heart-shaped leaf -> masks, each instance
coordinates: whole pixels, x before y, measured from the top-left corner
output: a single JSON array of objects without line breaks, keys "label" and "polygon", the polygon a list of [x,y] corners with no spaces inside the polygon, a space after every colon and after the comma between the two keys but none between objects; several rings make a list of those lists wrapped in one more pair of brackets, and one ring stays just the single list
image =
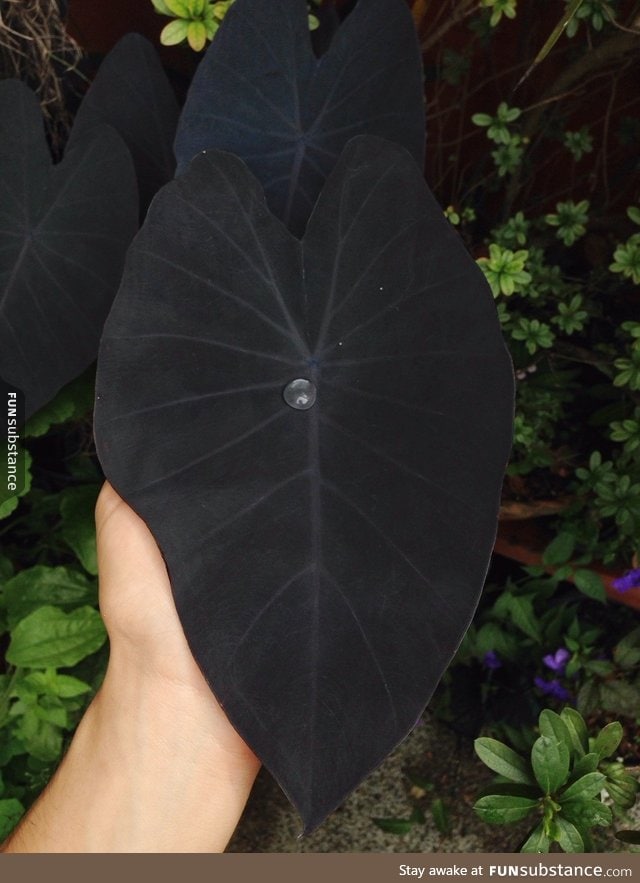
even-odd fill
[{"label": "heart-shaped leaf", "polygon": [[105,123],[113,126],[123,139],[130,151],[135,165],[140,193],[140,208],[143,217],[153,196],[175,173],[173,146],[179,115],[179,106],[156,51],[150,42],[138,34],[128,34],[120,40],[103,61],[93,82],[81,104],[75,120],[70,143],[97,125]]},{"label": "heart-shaped leaf", "polygon": [[264,187],[270,208],[297,235],[301,235],[325,180],[348,139],[359,134],[374,134],[404,145],[423,166],[425,129],[421,55],[411,15],[404,0],[361,0],[336,33],[327,52],[318,59],[312,52],[305,0],[236,0],[200,65],[192,83],[179,124],[176,145],[179,172],[183,172],[197,152],[211,148],[227,150],[244,159]]},{"label": "heart-shaped leaf", "polygon": [[95,360],[102,327],[119,283],[125,252],[137,228],[137,189],[130,154],[118,135],[108,127],[97,127],[75,138],[61,163],[54,165],[46,142],[40,107],[34,94],[18,80],[0,82],[0,328],[0,375],[5,382],[25,393],[27,418]]},{"label": "heart-shaped leaf", "polygon": [[[414,726],[470,622],[482,586],[494,538],[502,475],[510,448],[514,380],[488,285],[428,190],[414,161],[403,148],[365,135],[349,143],[325,187],[301,243],[266,208],[262,189],[242,162],[226,153],[206,153],[154,199],[146,224],[130,250],[123,281],[103,336],[97,379],[96,432],[99,455],[108,479],[150,526],[167,561],[177,608],[194,656],[235,727],[273,773],[312,830]],[[305,380],[308,388],[293,394],[289,383]]]}]

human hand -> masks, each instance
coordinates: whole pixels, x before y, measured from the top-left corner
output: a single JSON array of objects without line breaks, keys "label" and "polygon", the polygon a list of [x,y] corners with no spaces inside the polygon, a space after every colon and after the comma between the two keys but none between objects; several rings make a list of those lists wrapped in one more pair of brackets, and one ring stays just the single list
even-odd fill
[{"label": "human hand", "polygon": [[68,752],[54,778],[3,849],[8,852],[222,852],[236,826],[260,764],[230,724],[193,659],[178,618],[164,561],[147,526],[106,483],[95,506],[100,580],[100,608],[110,639],[110,659],[104,683],[80,724]]}]

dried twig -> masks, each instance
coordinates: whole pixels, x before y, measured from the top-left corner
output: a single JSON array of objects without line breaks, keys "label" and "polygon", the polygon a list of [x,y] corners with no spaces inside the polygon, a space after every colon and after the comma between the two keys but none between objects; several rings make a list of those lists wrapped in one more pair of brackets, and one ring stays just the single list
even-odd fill
[{"label": "dried twig", "polygon": [[0,78],[15,77],[27,82],[38,94],[50,134],[53,148],[57,150],[65,139],[70,123],[60,76],[60,70],[74,70],[81,57],[80,46],[67,34],[57,0],[0,0]]}]

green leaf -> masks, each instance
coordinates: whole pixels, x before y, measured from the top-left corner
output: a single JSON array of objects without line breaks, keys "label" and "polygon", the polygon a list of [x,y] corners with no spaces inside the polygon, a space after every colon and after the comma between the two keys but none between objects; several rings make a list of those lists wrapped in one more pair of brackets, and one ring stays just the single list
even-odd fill
[{"label": "green leaf", "polygon": [[483,737],[475,740],[474,747],[477,755],[489,769],[515,782],[526,784],[533,784],[534,782],[528,762],[509,747],[495,739]]},{"label": "green leaf", "polygon": [[531,833],[520,849],[520,853],[533,853],[544,854],[548,853],[551,841],[545,832],[543,823],[541,821]]},{"label": "green leaf", "polygon": [[505,824],[519,821],[527,817],[538,805],[538,800],[531,798],[508,795],[492,794],[481,797],[474,805],[474,810],[483,821],[493,824]]},{"label": "green leaf", "polygon": [[190,17],[190,9],[187,0],[164,0],[171,13],[182,18],[186,19]]},{"label": "green leaf", "polygon": [[451,829],[451,825],[448,811],[441,798],[436,798],[431,805],[431,811],[434,822],[440,834],[444,836],[448,835]]},{"label": "green leaf", "polygon": [[600,684],[599,695],[600,706],[598,710],[610,711],[615,714],[635,718],[640,706],[640,691],[635,684],[623,681],[611,681]]},{"label": "green leaf", "polygon": [[640,845],[640,831],[636,830],[620,830],[615,833],[615,837],[619,840],[623,842],[635,845]]},{"label": "green leaf", "polygon": [[579,569],[574,571],[573,579],[576,586],[582,593],[589,597],[602,603],[606,603],[606,593],[604,584],[602,579],[595,571]]},{"label": "green leaf", "polygon": [[188,22],[182,19],[178,19],[171,22],[164,27],[160,35],[160,40],[162,45],[174,45],[178,44],[187,38],[188,28]]},{"label": "green leaf", "polygon": [[569,733],[574,757],[580,758],[587,754],[589,748],[587,727],[580,713],[570,707],[565,707],[561,712],[560,716],[565,724]]},{"label": "green leaf", "polygon": [[22,619],[45,604],[68,610],[83,605],[97,603],[97,592],[95,584],[89,582],[85,576],[79,572],[63,567],[49,567],[38,565],[22,571],[8,581],[4,587],[4,600],[8,613],[9,624],[12,629]]},{"label": "green leaf", "polygon": [[573,743],[568,729],[564,721],[560,715],[548,709],[544,709],[539,716],[539,726],[541,734],[555,740],[559,743],[563,743],[570,755],[573,749]]},{"label": "green leaf", "polygon": [[13,665],[27,668],[72,666],[98,650],[106,641],[106,633],[99,613],[91,607],[82,607],[67,613],[54,606],[46,606],[38,609],[22,620],[15,626],[6,656],[7,661]]},{"label": "green leaf", "polygon": [[621,640],[618,643],[614,648],[613,653],[613,658],[615,662],[620,668],[627,669],[633,668],[640,663],[640,627],[634,629]]},{"label": "green leaf", "polygon": [[632,220],[636,224],[640,225],[640,208],[633,206],[627,208],[627,214],[630,220]]},{"label": "green leaf", "polygon": [[0,800],[0,842],[6,839],[16,826],[25,811],[24,806],[15,798]]},{"label": "green leaf", "polygon": [[607,781],[606,789],[610,797],[617,806],[623,809],[629,809],[635,805],[637,793],[637,789],[630,784]]},{"label": "green leaf", "polygon": [[11,493],[5,485],[0,489],[0,520],[5,519],[15,511],[19,504],[20,499],[30,492],[32,481],[32,475],[31,470],[32,462],[32,458],[30,454],[27,450],[20,448],[20,455],[23,459],[24,467],[24,487],[20,492],[13,496],[6,497],[7,493]]},{"label": "green leaf", "polygon": [[569,801],[562,801],[562,815],[579,828],[579,830],[584,830],[596,826],[601,826],[605,827],[611,824],[613,819],[613,815],[610,807],[606,805],[599,800],[593,799],[578,799]]},{"label": "green leaf", "polygon": [[596,772],[592,772],[581,777],[572,783],[563,793],[559,799],[560,803],[577,799],[586,800],[590,799],[599,795],[605,784],[606,778],[602,773]]},{"label": "green leaf", "polygon": [[45,435],[53,425],[64,423],[73,416],[75,409],[73,401],[67,396],[63,395],[63,390],[59,395],[37,412],[31,416],[25,425],[24,430],[25,437],[39,437]]},{"label": "green leaf", "polygon": [[621,724],[617,721],[608,724],[599,732],[595,740],[594,749],[599,755],[601,759],[609,757],[615,752],[623,738],[623,729]]},{"label": "green leaf", "polygon": [[206,28],[203,22],[199,21],[192,21],[188,23],[187,36],[189,45],[194,51],[198,52],[202,50],[206,44],[207,34]]},{"label": "green leaf", "polygon": [[61,534],[66,543],[70,546],[87,572],[93,575],[98,574],[94,515],[95,505],[100,489],[99,485],[87,485],[67,489],[61,493],[60,512],[62,517]]},{"label": "green leaf", "polygon": [[385,832],[400,835],[408,834],[416,824],[416,822],[410,819],[382,818],[373,818],[372,821]]},{"label": "green leaf", "polygon": [[560,565],[570,560],[573,554],[575,546],[575,534],[567,532],[560,532],[546,548],[543,554],[543,560],[546,565]]},{"label": "green leaf", "polygon": [[593,679],[588,679],[582,686],[578,692],[577,701],[577,706],[580,713],[584,715],[589,715],[601,710],[601,685]]},{"label": "green leaf", "polygon": [[580,833],[574,824],[558,815],[554,820],[553,829],[553,840],[559,843],[564,852],[569,853],[578,853],[584,851],[584,842]]},{"label": "green leaf", "polygon": [[164,0],[152,0],[153,5],[158,13],[169,16],[173,14],[169,8]]},{"label": "green leaf", "polygon": [[5,582],[9,580],[13,575],[14,570],[13,565],[10,559],[4,555],[0,554],[0,586]]},{"label": "green leaf", "polygon": [[600,760],[600,755],[594,752],[590,752],[576,762],[572,771],[569,781],[571,782],[576,781],[583,776],[597,771]]},{"label": "green leaf", "polygon": [[544,735],[538,738],[534,744],[531,754],[531,761],[536,779],[543,791],[547,794],[553,793],[557,790],[566,782],[569,771],[570,753],[566,744]]},{"label": "green leaf", "polygon": [[53,425],[61,424],[72,418],[79,418],[86,414],[92,408],[95,388],[95,368],[92,367],[63,388],[54,399],[29,418],[25,425],[23,432],[24,437],[39,437],[45,435]]},{"label": "green leaf", "polygon": [[533,597],[529,595],[518,595],[508,594],[508,607],[511,618],[515,625],[528,636],[538,643],[542,642],[542,637],[540,625],[534,611],[533,602]]},{"label": "green leaf", "polygon": [[59,698],[73,698],[91,692],[92,686],[72,676],[57,673],[54,668],[43,672],[33,672],[23,678],[21,684],[33,689],[35,695],[47,694]]}]

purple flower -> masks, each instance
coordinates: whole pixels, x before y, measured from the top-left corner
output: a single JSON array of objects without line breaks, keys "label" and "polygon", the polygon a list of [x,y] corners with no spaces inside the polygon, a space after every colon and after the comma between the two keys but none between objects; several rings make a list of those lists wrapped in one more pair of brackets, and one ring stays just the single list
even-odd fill
[{"label": "purple flower", "polygon": [[640,568],[636,568],[628,571],[621,577],[617,578],[612,581],[612,585],[615,590],[622,593],[631,590],[631,589],[640,587]]},{"label": "purple flower", "polygon": [[566,648],[561,647],[553,654],[545,655],[542,660],[545,666],[546,666],[551,670],[561,675],[565,673],[566,666],[571,654]]},{"label": "purple flower", "polygon": [[545,694],[553,697],[561,701],[568,701],[572,699],[570,692],[556,679],[548,681],[540,677],[535,677],[534,680],[535,686]]},{"label": "purple flower", "polygon": [[502,666],[502,662],[498,655],[495,651],[491,650],[485,653],[483,660],[483,666],[490,670],[494,670],[498,669]]}]

